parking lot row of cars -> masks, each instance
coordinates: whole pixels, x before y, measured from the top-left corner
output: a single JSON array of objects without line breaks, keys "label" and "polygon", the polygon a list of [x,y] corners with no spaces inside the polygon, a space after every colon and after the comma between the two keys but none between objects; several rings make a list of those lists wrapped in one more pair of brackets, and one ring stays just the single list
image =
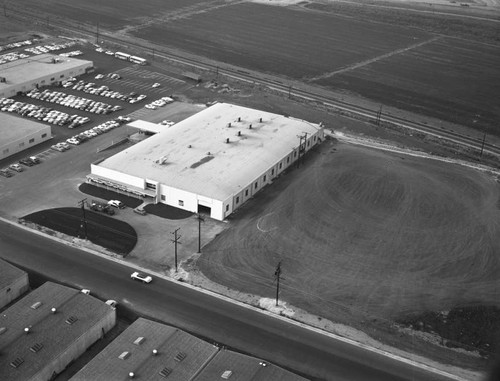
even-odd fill
[{"label": "parking lot row of cars", "polygon": [[14,100],[10,98],[0,98],[0,111],[9,112],[15,112],[22,116],[36,119],[40,121],[62,126],[68,123],[68,128],[74,128],[84,124],[90,122],[90,118],[77,115],[76,114],[72,115],[46,107]]},{"label": "parking lot row of cars", "polygon": [[[72,89],[85,92],[91,94],[107,97],[119,100],[133,104],[143,100],[148,97],[144,94],[140,94],[133,92],[126,94],[111,90],[108,86],[104,85],[99,86],[93,82],[86,82],[82,80],[77,82],[73,79],[69,79],[61,84],[64,87],[72,87]],[[105,77],[102,73],[95,76],[96,79],[101,79]],[[119,74],[113,73],[106,75],[113,79],[113,76]]]},{"label": "parking lot row of cars", "polygon": [[121,125],[121,124],[132,119],[126,117],[122,117],[119,119],[111,120],[103,123],[88,130],[82,132],[67,139],[66,142],[74,145],[78,145],[92,138],[107,132]]},{"label": "parking lot row of cars", "polygon": [[[8,166],[8,168],[0,169],[0,176],[7,177],[7,178],[12,177],[14,173],[12,172],[22,172],[24,171],[24,167],[22,166],[29,167],[33,166],[42,162],[40,160],[37,156],[31,156],[20,160],[19,161],[18,163],[14,163]],[[19,165],[22,164],[23,166]]]},{"label": "parking lot row of cars", "polygon": [[122,109],[122,107],[117,105],[115,106],[102,102],[89,99],[57,91],[51,91],[47,89],[41,91],[37,89],[33,89],[26,94],[28,97],[48,102],[55,103],[67,107],[73,108],[92,113],[99,114],[108,114]]},{"label": "parking lot row of cars", "polygon": [[4,45],[0,45],[0,52],[5,50],[9,50],[18,48],[23,46],[32,45],[33,42],[38,41],[37,39],[31,40],[27,39],[29,40],[26,40],[10,43]]},{"label": "parking lot row of cars", "polygon": [[28,55],[23,53],[17,52],[12,52],[1,55],[0,56],[0,64],[5,64],[3,63],[15,61],[22,58],[27,58],[30,56]]},{"label": "parking lot row of cars", "polygon": [[163,97],[150,103],[145,105],[144,107],[150,109],[154,110],[160,107],[162,107],[166,105],[167,104],[174,102],[174,101],[175,100],[170,97]]},{"label": "parking lot row of cars", "polygon": [[36,55],[43,54],[68,48],[73,46],[77,43],[73,41],[68,41],[68,42],[56,44],[51,44],[35,46],[24,49],[24,50]]},{"label": "parking lot row of cars", "polygon": [[71,57],[83,55],[83,52],[79,50],[75,50],[75,51],[66,52],[64,53],[60,53],[59,56],[67,57]]}]

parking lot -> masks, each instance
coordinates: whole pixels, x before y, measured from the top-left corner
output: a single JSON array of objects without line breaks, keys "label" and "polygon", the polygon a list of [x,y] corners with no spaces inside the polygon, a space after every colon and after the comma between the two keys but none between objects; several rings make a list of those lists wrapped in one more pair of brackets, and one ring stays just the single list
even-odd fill
[{"label": "parking lot", "polygon": [[[2,205],[2,217],[15,220],[28,214],[45,209],[64,207],[77,207],[80,200],[93,197],[78,191],[79,186],[90,172],[90,163],[110,156],[124,149],[133,143],[126,142],[116,147],[107,149],[112,143],[120,141],[137,131],[121,123],[108,131],[88,138],[84,143],[59,150],[51,147],[72,137],[121,117],[130,115],[157,123],[165,119],[179,121],[199,110],[201,106],[173,102],[153,110],[143,107],[150,102],[179,93],[193,85],[172,74],[153,72],[151,66],[143,67],[120,61],[111,56],[98,53],[90,46],[72,46],[69,50],[79,49],[84,53],[81,58],[95,61],[96,72],[78,77],[76,82],[95,83],[95,87],[107,86],[109,90],[125,94],[135,93],[147,95],[143,100],[133,103],[123,100],[75,89],[71,86],[46,88],[47,93],[62,93],[53,98],[71,100],[81,97],[96,102],[105,102],[112,106],[120,105],[121,109],[108,113],[97,113],[75,108],[62,104],[24,95],[13,97],[14,101],[48,108],[71,115],[76,114],[90,119],[87,123],[68,129],[69,124],[60,125],[46,121],[40,122],[52,125],[53,139],[0,161],[0,168],[4,168],[24,158],[35,155],[41,162],[30,167],[21,164],[22,172],[11,170],[12,176],[8,178],[0,177],[0,198]],[[180,260],[185,259],[197,251],[198,237],[198,221],[193,218],[171,221],[152,215],[141,216],[133,212],[130,207],[118,211],[112,218],[119,218],[129,223],[137,232],[139,238],[136,247],[126,259],[146,267],[153,266],[157,269],[158,264],[165,269],[173,263],[174,249],[170,241],[170,232],[180,227],[183,235],[183,243],[178,254]],[[214,221],[205,221],[202,231],[202,242],[206,242],[226,226]],[[107,73],[119,73],[120,79],[107,77]],[[153,83],[161,83],[158,87],[152,88]],[[99,73],[104,77],[99,79],[94,79]]]}]

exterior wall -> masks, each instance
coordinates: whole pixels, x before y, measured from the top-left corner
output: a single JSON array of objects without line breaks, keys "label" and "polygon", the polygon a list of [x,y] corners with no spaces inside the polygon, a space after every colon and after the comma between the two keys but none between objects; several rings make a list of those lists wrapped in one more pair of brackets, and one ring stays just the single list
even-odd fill
[{"label": "exterior wall", "polygon": [[41,87],[56,84],[68,78],[84,74],[87,68],[91,68],[93,64],[89,62],[73,68],[55,72],[49,75],[42,76],[38,78],[14,84],[7,86],[0,90],[0,97],[11,97],[15,96],[19,92],[27,92],[37,87]]},{"label": "exterior wall", "polygon": [[3,159],[28,148],[34,146],[52,138],[51,130],[51,126],[43,126],[46,127],[34,132],[29,134],[19,139],[9,142],[7,142],[0,147],[0,159]]},{"label": "exterior wall", "polygon": [[83,354],[93,344],[102,337],[103,331],[106,333],[116,325],[116,310],[109,307],[109,313],[100,320],[92,327],[89,328],[83,335],[78,338],[67,348],[61,348],[61,353],[53,358],[51,362],[47,363],[44,368],[40,370],[37,374],[30,378],[30,381],[48,381],[53,379],[54,374],[58,374],[64,370],[69,364]]},{"label": "exterior wall", "polygon": [[0,308],[2,308],[26,292],[29,288],[29,282],[27,273],[23,274],[9,285],[0,290]]},{"label": "exterior wall", "polygon": [[111,181],[115,181],[142,189],[145,189],[145,179],[140,178],[123,173],[102,167],[98,165],[91,164],[91,174],[105,178],[109,179]]},{"label": "exterior wall", "polygon": [[168,185],[160,184],[160,202],[178,208],[192,212],[196,213],[198,210],[198,197],[196,194],[182,190],[167,186]]}]

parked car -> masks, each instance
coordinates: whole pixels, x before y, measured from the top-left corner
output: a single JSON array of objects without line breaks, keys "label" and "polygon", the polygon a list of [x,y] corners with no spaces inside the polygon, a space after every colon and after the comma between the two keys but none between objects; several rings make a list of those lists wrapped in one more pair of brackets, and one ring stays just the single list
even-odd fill
[{"label": "parked car", "polygon": [[53,149],[60,152],[64,152],[65,150],[65,148],[57,144],[56,145],[52,145],[51,148],[52,149]]},{"label": "parked car", "polygon": [[160,87],[162,85],[159,83],[155,83],[151,86],[154,88]]},{"label": "parked car", "polygon": [[30,159],[26,158],[19,160],[19,163],[29,167],[33,166],[34,164]]},{"label": "parked car", "polygon": [[12,173],[7,169],[1,169],[0,171],[0,175],[4,177],[12,177]]},{"label": "parked car", "polygon": [[107,204],[110,206],[114,206],[113,207],[122,209],[126,207],[125,206],[121,201],[117,200],[109,200]]},{"label": "parked car", "polygon": [[34,156],[30,156],[29,159],[30,160],[35,164],[37,164],[41,163],[40,159],[38,157]]},{"label": "parked car", "polygon": [[115,213],[113,209],[111,208],[106,204],[105,204],[93,202],[90,204],[90,208],[91,210],[101,212],[110,215],[114,215]]},{"label": "parked car", "polygon": [[153,280],[152,277],[146,274],[138,272],[135,272],[131,274],[131,278],[137,280],[139,280],[145,283],[149,283]]},{"label": "parked car", "polygon": [[9,169],[11,169],[17,172],[21,172],[23,171],[23,167],[20,165],[16,163],[9,165]]}]

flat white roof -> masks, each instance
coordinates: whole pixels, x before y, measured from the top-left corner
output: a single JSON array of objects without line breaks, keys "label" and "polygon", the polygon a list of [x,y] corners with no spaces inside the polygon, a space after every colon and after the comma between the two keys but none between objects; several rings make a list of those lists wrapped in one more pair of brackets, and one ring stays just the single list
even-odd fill
[{"label": "flat white roof", "polygon": [[299,136],[306,132],[310,136],[319,130],[320,126],[308,122],[271,113],[225,103],[218,103],[101,162],[99,166],[141,178],[155,181],[175,188],[223,201],[243,189],[298,146],[300,142]]},{"label": "flat white roof", "polygon": [[[92,61],[84,60],[73,58],[59,56],[51,54],[42,54],[0,65],[0,77],[6,77],[6,82],[0,83],[0,91],[9,88],[13,85],[27,82],[51,75],[66,70],[83,66],[91,66],[93,65]],[[51,62],[53,58],[57,58],[60,61],[56,63]]]},{"label": "flat white roof", "polygon": [[38,132],[42,133],[45,132],[51,134],[51,126],[20,117],[2,112],[0,115],[0,146],[6,145],[12,142],[23,138],[28,135]]}]

